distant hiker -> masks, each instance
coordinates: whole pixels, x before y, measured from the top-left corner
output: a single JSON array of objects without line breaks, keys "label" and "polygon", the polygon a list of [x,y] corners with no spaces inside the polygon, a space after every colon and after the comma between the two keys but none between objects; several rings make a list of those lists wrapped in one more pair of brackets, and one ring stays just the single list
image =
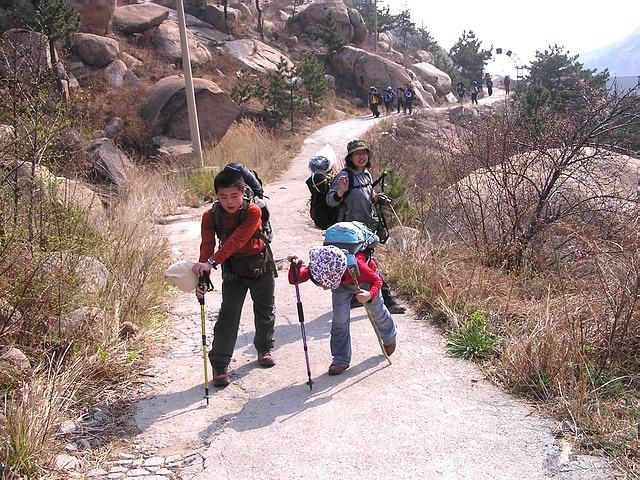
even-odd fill
[{"label": "distant hiker", "polygon": [[461,104],[463,103],[466,92],[466,88],[464,83],[459,81],[456,87],[456,91],[458,96],[458,98]]},{"label": "distant hiker", "polygon": [[485,76],[485,84],[487,88],[488,94],[488,96],[491,96],[493,91],[493,82],[489,73],[486,73]]},{"label": "distant hiker", "polygon": [[403,113],[406,113],[408,109],[409,114],[412,114],[412,104],[415,98],[415,91],[414,91],[412,86],[411,85],[407,85],[407,86],[404,93],[404,102]]},{"label": "distant hiker", "polygon": [[405,89],[401,86],[397,88],[397,96],[396,94],[397,100],[397,113],[401,113],[400,112],[402,108],[404,112],[404,95]]},{"label": "distant hiker", "polygon": [[[375,216],[373,210],[375,204],[388,205],[392,202],[386,195],[374,193],[372,177],[369,170],[373,153],[363,140],[356,139],[347,144],[347,154],[345,158],[345,169],[335,176],[326,197],[326,201],[329,206],[340,206],[340,211],[338,215],[338,221],[358,221],[363,223],[378,235],[382,240],[382,233],[379,233],[380,219]],[[391,313],[402,313],[406,311],[405,307],[398,305],[397,300],[393,297],[387,284],[383,280],[382,292],[385,304]],[[350,171],[354,182],[350,184],[350,175],[346,170]]]},{"label": "distant hiker", "polygon": [[344,372],[350,365],[352,354],[350,331],[350,304],[353,298],[362,304],[366,303],[380,335],[386,355],[390,355],[396,350],[396,341],[397,329],[391,314],[385,306],[380,294],[383,281],[376,271],[377,267],[373,259],[368,259],[364,251],[356,252],[355,258],[359,272],[358,282],[368,287],[357,294],[352,277],[347,271],[347,255],[339,248],[332,245],[313,247],[309,252],[309,264],[305,266],[296,253],[291,253],[287,258],[295,261],[289,272],[289,283],[294,284],[293,268],[297,268],[299,282],[310,280],[316,285],[332,291],[332,316],[330,346],[333,359],[328,371],[328,375],[338,375]]},{"label": "distant hiker", "polygon": [[395,94],[391,86],[389,86],[383,95],[384,103],[387,115],[388,114],[390,114],[393,109],[394,102],[395,98]]},{"label": "distant hiker", "polygon": [[[229,366],[237,338],[241,313],[247,291],[252,295],[255,331],[254,345],[258,353],[258,364],[266,368],[276,364],[271,351],[274,345],[275,306],[274,289],[275,284],[273,261],[269,257],[269,250],[262,236],[261,210],[259,206],[245,198],[245,183],[240,171],[225,167],[214,179],[214,189],[218,199],[214,206],[203,214],[201,225],[200,261],[193,266],[193,271],[199,276],[221,265],[222,272],[222,302],[214,328],[214,340],[208,356],[213,368],[213,386],[224,386],[230,384]],[[216,229],[215,220],[216,208],[222,224],[222,232]],[[195,295],[201,299],[205,292],[198,288]],[[216,250],[216,235],[220,244]]]},{"label": "distant hiker", "polygon": [[504,78],[503,82],[505,90],[505,95],[507,95],[508,96],[510,92],[510,76],[508,75]]},{"label": "distant hiker", "polygon": [[368,99],[369,107],[375,119],[380,116],[379,108],[380,102],[381,104],[380,96],[377,92],[376,86],[371,86],[369,90]]},{"label": "distant hiker", "polygon": [[477,81],[473,80],[471,84],[471,100],[472,104],[478,104],[477,96],[480,91],[480,88]]}]

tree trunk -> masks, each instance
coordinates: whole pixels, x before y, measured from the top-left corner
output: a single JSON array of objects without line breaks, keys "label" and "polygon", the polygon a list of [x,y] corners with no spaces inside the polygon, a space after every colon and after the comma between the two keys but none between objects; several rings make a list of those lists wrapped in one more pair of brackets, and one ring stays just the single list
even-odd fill
[{"label": "tree trunk", "polygon": [[264,33],[263,24],[262,9],[260,4],[260,0],[255,0],[255,2],[257,13],[257,24],[258,30],[260,34],[261,40],[264,41]]}]

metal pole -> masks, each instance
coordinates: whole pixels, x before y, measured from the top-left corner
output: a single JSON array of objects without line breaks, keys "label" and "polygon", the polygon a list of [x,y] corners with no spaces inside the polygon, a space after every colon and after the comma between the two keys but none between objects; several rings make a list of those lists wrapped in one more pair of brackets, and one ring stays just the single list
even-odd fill
[{"label": "metal pole", "polygon": [[378,15],[377,8],[377,1],[379,0],[374,0],[374,31],[375,29],[374,36],[374,45],[375,43],[374,51],[377,52],[378,50],[378,26],[377,19]]},{"label": "metal pole", "polygon": [[187,105],[188,111],[193,153],[195,160],[199,161],[200,165],[204,167],[204,162],[202,152],[194,89],[188,45],[187,36],[186,24],[184,12],[183,0],[176,0],[176,8],[178,19],[180,39],[182,55],[183,70],[185,79],[185,86],[187,98]]}]

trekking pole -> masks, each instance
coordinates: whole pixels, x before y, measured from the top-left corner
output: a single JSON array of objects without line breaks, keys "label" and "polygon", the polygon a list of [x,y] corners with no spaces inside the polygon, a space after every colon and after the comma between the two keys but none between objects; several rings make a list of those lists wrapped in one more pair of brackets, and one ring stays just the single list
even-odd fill
[{"label": "trekking pole", "polygon": [[303,308],[300,296],[299,287],[299,280],[296,262],[296,260],[292,258],[291,263],[291,267],[293,270],[293,274],[296,293],[297,301],[297,306],[298,316],[300,324],[306,363],[308,379],[307,383],[312,391],[313,382],[311,378],[310,361],[309,363],[308,349],[306,337],[306,333],[304,323],[304,317]]},{"label": "trekking pole", "polygon": [[[392,363],[384,347],[384,344],[381,335],[377,326],[374,321],[368,304],[365,302],[363,305],[370,321],[372,325],[382,352],[390,366]],[[357,275],[355,267],[348,267],[348,270],[352,278],[355,287],[356,293],[360,293],[362,290],[360,287],[357,279]]]},{"label": "trekking pole", "polygon": [[[209,404],[208,377],[207,352],[206,350],[207,346],[205,318],[205,304],[204,293],[202,298],[198,299],[200,306],[201,328],[203,360],[204,372],[204,387],[206,403]],[[214,290],[207,272],[203,272],[201,276],[199,277],[198,288],[205,292]]]}]

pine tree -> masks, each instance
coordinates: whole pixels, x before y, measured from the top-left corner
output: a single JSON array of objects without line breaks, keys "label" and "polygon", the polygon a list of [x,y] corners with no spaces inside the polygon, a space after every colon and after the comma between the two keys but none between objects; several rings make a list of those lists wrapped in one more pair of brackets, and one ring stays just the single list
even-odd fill
[{"label": "pine tree", "polygon": [[464,30],[462,35],[450,50],[449,54],[454,64],[459,68],[462,81],[467,80],[474,80],[481,81],[482,73],[487,62],[492,57],[491,53],[492,47],[488,50],[481,49],[481,41],[477,39],[473,31],[465,32]]},{"label": "pine tree", "polygon": [[348,43],[342,36],[340,32],[340,25],[332,14],[328,13],[324,23],[320,28],[317,34],[318,38],[322,39],[327,46],[329,53],[332,54],[339,52]]},{"label": "pine tree", "polygon": [[310,115],[313,116],[315,112],[315,105],[322,101],[328,91],[328,86],[323,67],[316,57],[314,52],[306,52],[301,61],[296,67],[296,73],[301,79],[302,85],[307,97]]}]

